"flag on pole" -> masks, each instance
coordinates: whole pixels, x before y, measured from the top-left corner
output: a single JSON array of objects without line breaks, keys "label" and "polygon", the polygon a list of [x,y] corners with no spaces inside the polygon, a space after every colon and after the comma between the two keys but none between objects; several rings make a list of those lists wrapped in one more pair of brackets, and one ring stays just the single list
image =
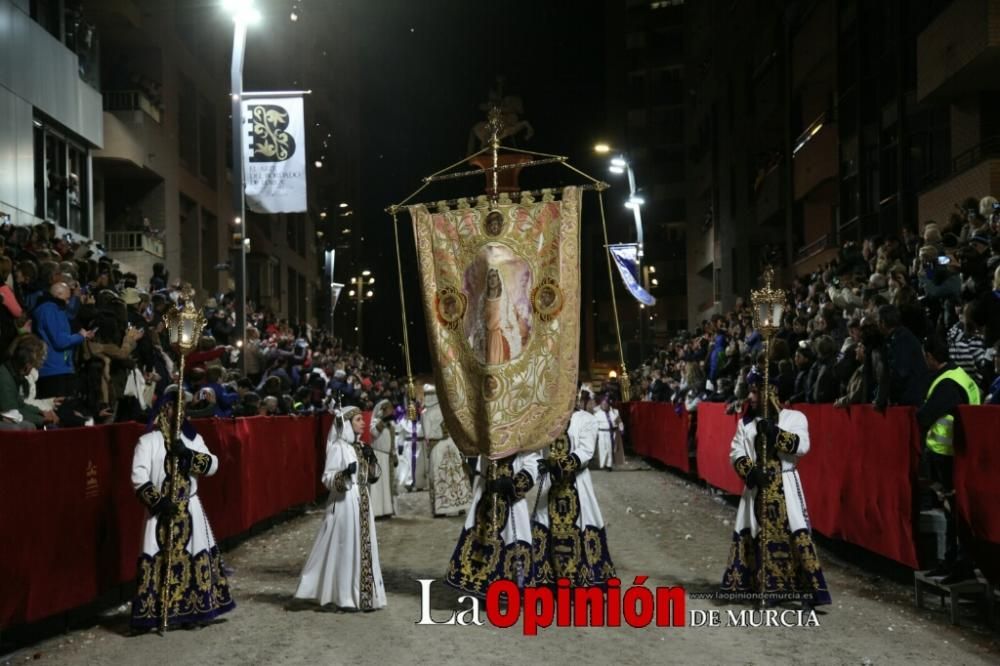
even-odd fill
[{"label": "flag on pole", "polygon": [[248,209],[258,213],[288,213],[307,211],[305,144],[305,130],[302,97],[245,99],[242,103],[242,119],[244,130],[244,190]]},{"label": "flag on pole", "polygon": [[341,283],[332,282],[331,285],[332,296],[331,307],[331,312],[334,310],[338,302],[339,296],[342,290],[345,285]]},{"label": "flag on pole", "polygon": [[637,276],[637,263],[638,253],[636,244],[616,244],[608,247],[614,259],[625,286],[637,301],[648,306],[655,305],[656,299],[639,284]]}]

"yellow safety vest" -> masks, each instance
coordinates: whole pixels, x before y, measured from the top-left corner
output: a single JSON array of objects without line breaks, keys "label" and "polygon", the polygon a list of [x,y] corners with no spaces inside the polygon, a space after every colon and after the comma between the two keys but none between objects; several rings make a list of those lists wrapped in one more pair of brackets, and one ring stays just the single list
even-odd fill
[{"label": "yellow safety vest", "polygon": [[[953,415],[948,414],[940,418],[932,425],[927,434],[926,439],[927,447],[936,454],[949,456],[953,455],[954,419]],[[930,386],[927,396],[928,400],[935,388],[941,381],[949,379],[955,382],[966,391],[969,405],[981,405],[980,391],[975,382],[964,369],[957,367],[940,374]]]}]

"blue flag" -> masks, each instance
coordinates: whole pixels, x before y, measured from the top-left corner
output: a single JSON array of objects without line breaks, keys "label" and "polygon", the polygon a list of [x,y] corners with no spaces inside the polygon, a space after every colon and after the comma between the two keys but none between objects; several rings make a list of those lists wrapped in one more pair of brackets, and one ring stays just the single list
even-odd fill
[{"label": "blue flag", "polygon": [[637,301],[648,306],[655,305],[656,299],[644,289],[637,279],[637,246],[632,244],[609,245],[609,249],[614,259],[625,286]]}]

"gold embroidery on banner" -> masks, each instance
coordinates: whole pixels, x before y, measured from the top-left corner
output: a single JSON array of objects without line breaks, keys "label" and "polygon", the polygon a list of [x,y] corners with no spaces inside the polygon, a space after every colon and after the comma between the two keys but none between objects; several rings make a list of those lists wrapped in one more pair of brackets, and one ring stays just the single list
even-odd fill
[{"label": "gold embroidery on banner", "polygon": [[532,303],[536,314],[539,319],[545,322],[550,321],[558,316],[563,306],[563,295],[561,290],[553,278],[549,277],[544,279],[535,289],[532,294]]},{"label": "gold embroidery on banner", "polygon": [[456,330],[460,325],[465,315],[467,307],[467,298],[465,294],[459,291],[452,286],[444,286],[437,291],[435,308],[438,318],[442,325],[451,330]]}]

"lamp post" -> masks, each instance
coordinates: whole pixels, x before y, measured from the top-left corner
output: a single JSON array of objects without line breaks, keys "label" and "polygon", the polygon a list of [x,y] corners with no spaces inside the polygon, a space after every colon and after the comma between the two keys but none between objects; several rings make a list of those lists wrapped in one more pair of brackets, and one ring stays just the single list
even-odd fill
[{"label": "lamp post", "polygon": [[[247,26],[256,23],[260,20],[260,12],[253,6],[254,0],[224,0],[223,6],[232,16],[234,23],[234,33],[231,66],[231,87],[232,151],[233,211],[239,214],[234,216],[234,224],[239,230],[238,264],[239,268],[236,283],[236,324],[240,341],[245,339],[247,327],[247,275],[246,258],[249,243],[248,228],[245,211],[242,125],[243,67]],[[240,353],[240,369],[245,375],[246,367],[246,353]]]},{"label": "lamp post", "polygon": [[[643,198],[638,195],[634,170],[622,152],[610,160],[609,171],[616,175],[626,174],[629,186],[629,197],[625,204],[626,208],[632,209],[637,235],[637,269],[640,269],[644,252],[643,229],[641,215],[641,207],[645,202]],[[611,146],[605,143],[594,144],[594,152],[602,155],[611,153],[613,150]]]},{"label": "lamp post", "polygon": [[362,348],[363,340],[363,305],[365,301],[374,298],[374,293],[373,286],[375,279],[370,270],[363,270],[360,275],[351,279],[352,288],[348,293],[349,297],[356,298],[357,314],[356,324],[357,340],[357,346],[359,350]]},{"label": "lamp post", "polygon": [[[644,287],[648,290],[648,275],[642,265],[644,253],[644,239],[641,212],[641,207],[645,202],[643,198],[638,195],[634,170],[624,154],[620,153],[610,160],[609,171],[616,175],[626,174],[629,186],[629,197],[625,203],[625,207],[632,210],[636,231],[636,264],[637,278],[643,279]],[[638,322],[637,331],[639,339],[639,346],[640,362],[644,361],[644,329],[645,305],[638,303]],[[594,146],[594,152],[600,154],[608,154],[612,152],[612,148],[608,144],[600,143]]]}]

